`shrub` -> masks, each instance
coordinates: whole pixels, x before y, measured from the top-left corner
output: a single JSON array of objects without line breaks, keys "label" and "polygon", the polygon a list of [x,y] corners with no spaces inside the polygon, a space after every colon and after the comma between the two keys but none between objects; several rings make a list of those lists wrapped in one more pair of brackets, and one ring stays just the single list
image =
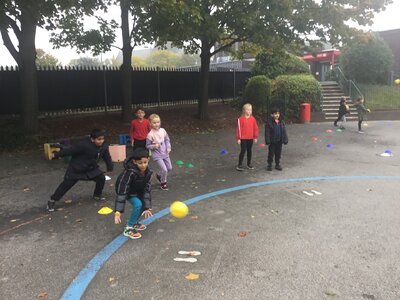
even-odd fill
[{"label": "shrub", "polygon": [[311,103],[311,107],[313,111],[320,111],[320,99],[321,95],[320,86],[317,80],[311,75],[298,74],[300,75],[281,75],[276,78],[276,88],[272,99],[271,106],[276,106],[280,108],[282,112],[286,114],[286,118],[294,119],[298,119],[299,113],[299,104],[305,102]]},{"label": "shrub", "polygon": [[260,75],[249,78],[245,88],[244,96],[241,104],[248,103],[252,104],[254,111],[263,113],[266,111],[268,98],[271,94],[272,90],[272,84],[270,79],[263,75]]}]

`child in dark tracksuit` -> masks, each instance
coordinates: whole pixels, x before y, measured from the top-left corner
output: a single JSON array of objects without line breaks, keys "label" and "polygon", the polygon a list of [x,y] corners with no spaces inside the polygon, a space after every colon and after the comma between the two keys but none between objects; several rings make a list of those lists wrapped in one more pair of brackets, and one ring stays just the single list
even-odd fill
[{"label": "child in dark tracksuit", "polygon": [[124,170],[118,177],[116,183],[116,192],[117,196],[115,206],[115,214],[114,218],[115,224],[121,224],[121,215],[124,211],[126,200],[133,206],[133,208],[123,233],[126,236],[132,239],[137,239],[141,238],[141,234],[137,231],[145,230],[146,226],[138,222],[141,215],[147,218],[152,216],[151,207],[151,185],[150,181],[152,172],[148,167],[149,159],[149,153],[147,149],[143,148],[138,148],[133,151],[133,156],[125,160],[124,165]]},{"label": "child in dark tracksuit", "polygon": [[272,172],[272,163],[275,156],[275,169],[282,171],[282,166],[281,168],[280,161],[282,148],[282,144],[288,144],[288,138],[284,121],[280,119],[280,113],[278,109],[272,109],[271,112],[270,117],[268,117],[265,127],[265,144],[268,145],[268,149],[267,170]]},{"label": "child in dark tracksuit", "polygon": [[77,143],[70,148],[66,148],[52,154],[52,158],[56,158],[68,156],[72,156],[71,160],[62,182],[51,197],[47,204],[46,212],[50,213],[55,211],[55,202],[60,200],[79,180],[90,181],[94,181],[96,184],[93,196],[94,201],[104,200],[102,193],[105,182],[105,176],[103,171],[99,169],[98,162],[101,158],[104,160],[107,166],[107,171],[110,172],[113,170],[113,165],[110,154],[109,155],[108,145],[104,143],[104,137],[105,133],[99,129],[93,129],[89,137]]},{"label": "child in dark tracksuit", "polygon": [[341,122],[340,129],[345,129],[344,125],[346,122],[346,114],[347,116],[350,112],[349,107],[346,103],[346,101],[345,97],[341,97],[339,110],[338,113],[338,117],[334,122],[334,126],[336,127],[338,122],[340,121]]}]

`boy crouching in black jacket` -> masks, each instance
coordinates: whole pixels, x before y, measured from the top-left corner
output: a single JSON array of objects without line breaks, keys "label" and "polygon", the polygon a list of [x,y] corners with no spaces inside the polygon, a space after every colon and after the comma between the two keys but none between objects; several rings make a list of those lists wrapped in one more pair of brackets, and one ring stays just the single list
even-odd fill
[{"label": "boy crouching in black jacket", "polygon": [[133,151],[133,156],[125,160],[124,165],[124,170],[118,177],[116,183],[116,190],[117,196],[115,206],[115,224],[121,224],[121,215],[124,211],[126,200],[133,206],[128,222],[123,232],[124,235],[132,239],[137,239],[141,238],[141,234],[137,231],[145,230],[146,226],[138,222],[141,215],[147,218],[152,216],[151,207],[151,185],[150,181],[152,172],[148,167],[149,161],[149,153],[147,149],[143,148],[138,148]]},{"label": "boy crouching in black jacket", "polygon": [[68,156],[72,157],[62,182],[51,197],[47,204],[46,211],[49,213],[54,212],[55,208],[55,202],[59,200],[80,180],[89,181],[94,181],[96,184],[93,196],[94,201],[104,200],[102,193],[105,182],[105,176],[103,171],[99,169],[98,162],[100,159],[104,160],[107,166],[107,171],[110,172],[113,170],[113,165],[110,154],[109,155],[108,145],[104,143],[105,139],[105,132],[99,129],[93,129],[89,137],[81,141],[69,148],[62,149],[61,151],[53,153],[52,158],[56,158]]},{"label": "boy crouching in black jacket", "polygon": [[288,138],[284,121],[280,119],[280,113],[278,109],[272,109],[270,115],[267,120],[265,127],[265,143],[268,147],[267,171],[272,171],[272,162],[275,155],[275,169],[282,171],[282,168],[280,164],[281,154],[282,148],[282,144],[288,144]]}]

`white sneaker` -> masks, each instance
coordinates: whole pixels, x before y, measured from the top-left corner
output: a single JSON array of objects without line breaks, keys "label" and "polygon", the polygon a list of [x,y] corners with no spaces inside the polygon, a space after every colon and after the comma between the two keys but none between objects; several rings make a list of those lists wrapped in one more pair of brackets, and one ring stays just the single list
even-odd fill
[{"label": "white sneaker", "polygon": [[358,133],[363,134],[365,132],[361,130],[359,131],[358,132]]}]

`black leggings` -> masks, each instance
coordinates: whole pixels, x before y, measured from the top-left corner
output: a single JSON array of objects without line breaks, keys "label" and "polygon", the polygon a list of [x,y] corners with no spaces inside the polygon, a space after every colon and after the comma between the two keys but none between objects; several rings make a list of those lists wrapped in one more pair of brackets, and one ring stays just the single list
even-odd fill
[{"label": "black leggings", "polygon": [[358,130],[361,131],[362,129],[361,130],[361,125],[363,121],[364,120],[359,120],[358,123]]},{"label": "black leggings", "polygon": [[133,149],[132,149],[133,151],[138,148],[146,148],[146,140],[134,140]]},{"label": "black leggings", "polygon": [[239,155],[239,165],[242,165],[245,153],[246,153],[247,150],[247,165],[250,165],[251,163],[252,155],[252,151],[253,139],[241,139],[241,145],[240,143],[241,149],[241,151]]},{"label": "black leggings", "polygon": [[267,162],[270,167],[275,157],[275,163],[276,165],[280,165],[281,154],[282,148],[282,142],[277,142],[279,143],[271,143],[268,147],[268,157]]},{"label": "black leggings", "polygon": [[[51,198],[51,200],[57,201],[61,199],[79,180],[77,179],[68,179],[64,178],[64,179],[50,198]],[[100,197],[102,193],[105,183],[105,176],[106,175],[102,174],[98,176],[91,179],[86,179],[90,181],[95,181],[96,184],[93,196],[96,197]]]}]

